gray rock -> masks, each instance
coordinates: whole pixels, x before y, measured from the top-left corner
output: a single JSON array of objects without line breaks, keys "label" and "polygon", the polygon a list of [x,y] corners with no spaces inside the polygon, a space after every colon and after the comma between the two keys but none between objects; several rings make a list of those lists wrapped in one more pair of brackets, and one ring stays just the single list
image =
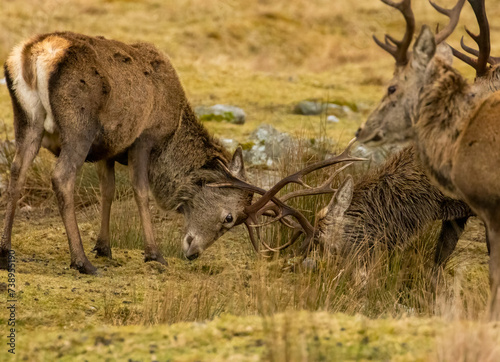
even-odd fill
[{"label": "gray rock", "polygon": [[201,121],[208,121],[227,122],[235,124],[244,124],[246,119],[246,115],[244,111],[240,108],[232,105],[226,105],[219,104],[209,107],[203,106],[199,106],[195,108],[195,112]]},{"label": "gray rock", "polygon": [[371,165],[379,165],[385,162],[388,156],[392,154],[397,152],[408,145],[404,144],[386,145],[383,146],[371,147],[363,144],[357,143],[353,147],[351,151],[351,155],[357,157],[361,157],[369,159]]},{"label": "gray rock", "polygon": [[327,122],[334,123],[338,123],[340,121],[338,117],[337,119],[337,116],[333,115],[329,115],[327,118]]},{"label": "gray rock", "polygon": [[294,109],[294,113],[304,115],[317,115],[321,114],[326,110],[326,106],[321,102],[313,101],[309,101],[305,100],[307,101],[302,101],[297,104]]},{"label": "gray rock", "polygon": [[324,114],[333,115],[339,118],[351,118],[355,117],[355,113],[350,107],[346,105],[342,105],[334,103],[325,102],[318,100],[305,100],[300,102],[296,105],[294,109],[294,113],[298,114],[307,115],[317,115]]},{"label": "gray rock", "polygon": [[246,163],[254,165],[261,165],[272,166],[274,162],[288,150],[293,149],[296,142],[289,134],[280,132],[270,125],[264,124],[256,129],[250,136],[250,142],[244,145],[243,155]]},{"label": "gray rock", "polygon": [[309,270],[313,271],[317,269],[317,262],[314,258],[308,257],[302,261],[302,266],[305,270]]}]

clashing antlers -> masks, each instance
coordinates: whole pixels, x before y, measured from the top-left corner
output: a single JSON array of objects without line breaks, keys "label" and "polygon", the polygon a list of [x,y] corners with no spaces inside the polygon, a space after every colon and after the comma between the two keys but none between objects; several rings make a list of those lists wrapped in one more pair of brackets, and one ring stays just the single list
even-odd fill
[{"label": "clashing antlers", "polygon": [[[261,188],[248,183],[234,175],[228,168],[224,167],[228,177],[229,181],[225,182],[207,184],[211,187],[235,188],[261,195],[259,199],[245,207],[246,220],[244,222],[247,228],[254,250],[259,251],[259,240],[266,250],[275,252],[286,248],[295,243],[303,233],[305,237],[300,247],[300,253],[305,255],[311,247],[315,232],[315,228],[302,213],[285,203],[291,199],[297,197],[333,193],[337,190],[332,188],[332,183],[340,172],[357,161],[363,161],[367,159],[350,156],[349,151],[356,139],[352,139],[341,154],[312,164],[295,173],[284,178],[267,191]],[[277,221],[293,229],[293,233],[289,241],[277,247],[272,247],[261,238],[259,228]],[[321,185],[313,187],[305,183],[304,176],[320,169],[344,162],[348,163],[337,170]],[[291,192],[279,198],[275,195],[287,185],[293,183],[298,184],[306,188]],[[262,216],[272,218],[263,223],[259,221]]]}]

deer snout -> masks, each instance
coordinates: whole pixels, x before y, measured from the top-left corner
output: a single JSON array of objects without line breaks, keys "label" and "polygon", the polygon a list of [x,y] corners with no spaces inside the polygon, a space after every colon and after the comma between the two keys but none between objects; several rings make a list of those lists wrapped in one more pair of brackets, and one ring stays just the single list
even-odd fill
[{"label": "deer snout", "polygon": [[198,258],[201,253],[198,247],[199,246],[194,243],[193,242],[194,238],[192,235],[188,234],[184,237],[183,242],[183,250],[185,257],[189,260],[193,260],[197,258]]}]

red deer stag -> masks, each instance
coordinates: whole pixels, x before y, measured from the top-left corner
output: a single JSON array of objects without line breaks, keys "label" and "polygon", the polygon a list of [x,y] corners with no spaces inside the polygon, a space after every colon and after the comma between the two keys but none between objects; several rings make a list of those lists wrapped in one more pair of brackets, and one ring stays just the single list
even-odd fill
[{"label": "red deer stag", "polygon": [[[422,86],[422,81],[418,74],[419,64],[414,56],[419,50],[418,42],[414,43],[413,52],[409,52],[415,29],[415,19],[411,7],[411,0],[403,0],[397,3],[389,0],[381,0],[386,4],[399,10],[403,15],[406,22],[406,32],[400,41],[387,34],[383,42],[374,37],[375,42],[383,49],[393,56],[395,60],[395,67],[394,74],[380,103],[358,130],[356,136],[359,142],[375,146],[387,143],[406,143],[411,137],[411,112],[417,101],[418,93]],[[447,51],[448,46],[442,42],[452,33],[458,22],[461,10],[466,0],[458,0],[457,4],[451,9],[444,9],[431,2],[432,6],[439,12],[450,18],[449,24],[436,35],[436,43],[441,45],[437,48],[439,56],[449,56]]]},{"label": "red deer stag", "polygon": [[[485,223],[490,251],[490,272],[491,294],[490,314],[492,319],[500,319],[500,180],[496,171],[500,165],[500,152],[498,142],[500,135],[500,93],[496,92],[484,98],[484,88],[477,84],[469,85],[445,58],[435,56],[436,52],[436,40],[429,28],[424,26],[417,41],[419,50],[413,56],[418,65],[418,75],[422,83],[418,101],[414,111],[415,137],[417,153],[424,168],[433,183],[437,185],[446,194],[465,201]],[[487,72],[488,62],[494,63],[498,60],[489,57],[489,42],[488,29],[484,0],[469,0],[478,19],[480,31],[478,36],[470,33],[479,46],[478,59],[474,61],[478,76]],[[492,73],[498,72],[498,66],[493,66]]]},{"label": "red deer stag", "polygon": [[[97,162],[102,200],[101,207],[102,217],[101,228],[95,250],[98,256],[111,257],[109,230],[110,209],[114,193],[114,162],[128,164],[131,180],[143,230],[145,247],[145,261],[165,262],[154,236],[148,205],[148,194],[150,188],[158,204],[164,209],[174,209],[184,214],[186,224],[182,247],[186,258],[194,259],[229,229],[244,222],[250,224],[248,211],[251,207],[252,191],[206,187],[207,183],[228,181],[228,172],[244,181],[245,171],[240,148],[231,157],[216,139],[212,138],[197,119],[187,99],[179,79],[169,59],[150,44],[142,43],[128,45],[118,41],[66,32],[37,35],[17,46],[9,56],[5,65],[5,73],[14,111],[16,151],[12,166],[3,235],[0,244],[0,267],[7,268],[16,205],[26,178],[27,171],[42,145],[57,156],[52,182],[68,238],[72,267],[83,273],[94,274],[96,269],[85,256],[76,219],[73,193],[77,172],[85,161]],[[305,246],[311,239],[306,219],[299,213],[287,207],[288,212],[298,219],[297,234],[306,233]],[[346,161],[351,159],[344,153],[330,163]],[[327,162],[322,167],[332,164]]]}]

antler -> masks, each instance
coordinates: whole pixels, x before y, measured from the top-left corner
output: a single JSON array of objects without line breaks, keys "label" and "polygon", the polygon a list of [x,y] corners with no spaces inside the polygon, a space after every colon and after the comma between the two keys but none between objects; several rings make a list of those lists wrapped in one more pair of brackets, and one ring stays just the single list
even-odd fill
[{"label": "antler", "polygon": [[458,23],[461,11],[466,0],[458,0],[457,4],[451,9],[446,9],[441,7],[430,0],[429,0],[430,4],[440,13],[450,18],[448,25],[444,28],[435,36],[436,44],[443,42],[454,30]]},{"label": "antler", "polygon": [[[257,201],[245,208],[247,218],[244,222],[248,230],[252,244],[257,252],[258,250],[258,244],[255,238],[254,231],[257,228],[264,225],[258,223],[259,216],[272,216],[274,218],[266,224],[278,221],[295,230],[293,236],[286,244],[273,248],[261,241],[266,249],[273,251],[281,250],[293,244],[303,232],[305,236],[300,248],[302,253],[306,253],[311,243],[314,236],[314,228],[303,214],[285,203],[289,199],[300,196],[313,195],[325,193],[331,193],[336,191],[330,187],[334,177],[343,169],[356,161],[363,161],[367,159],[361,158],[353,157],[348,154],[350,148],[355,141],[353,138],[349,143],[345,150],[339,155],[325,160],[314,163],[297,172],[282,179],[268,191],[248,183],[236,177],[221,162],[221,165],[225,171],[229,180],[225,182],[207,184],[210,187],[230,187],[250,191],[262,195]],[[303,181],[303,177],[312,172],[341,162],[349,162],[349,164],[338,170],[321,185],[314,188],[308,185]],[[280,190],[290,183],[296,183],[305,187],[307,189],[293,192],[287,195],[281,200],[275,196]],[[293,217],[296,221],[287,220],[286,217]]]},{"label": "antler", "polygon": [[403,38],[399,41],[387,34],[384,37],[384,42],[380,41],[376,36],[373,36],[374,41],[383,49],[392,55],[395,59],[397,65],[406,65],[408,62],[408,49],[412,40],[415,27],[415,20],[413,12],[411,8],[411,0],[402,0],[401,2],[397,3],[390,0],[380,0],[385,4],[397,9],[402,13],[406,22],[406,30]]},{"label": "antler", "polygon": [[466,28],[465,29],[471,38],[477,43],[479,51],[465,45],[463,36],[461,39],[461,47],[468,53],[477,57],[477,60],[470,57],[451,47],[452,49],[453,55],[460,59],[471,66],[476,70],[476,77],[483,77],[487,72],[487,64],[489,63],[493,65],[500,61],[500,58],[495,58],[490,56],[490,30],[485,8],[485,0],[468,0],[475,14],[479,27],[479,35],[474,34]]}]

